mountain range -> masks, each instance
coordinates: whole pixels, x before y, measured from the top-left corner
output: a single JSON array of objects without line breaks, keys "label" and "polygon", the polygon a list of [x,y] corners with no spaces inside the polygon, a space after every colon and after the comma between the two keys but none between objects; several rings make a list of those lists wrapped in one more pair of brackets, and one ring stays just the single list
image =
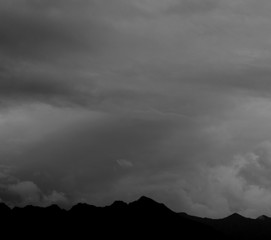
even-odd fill
[{"label": "mountain range", "polygon": [[12,210],[3,203],[0,204],[0,231],[2,236],[27,238],[30,239],[66,238],[77,239],[181,239],[215,239],[219,240],[228,239],[267,239],[271,237],[271,218],[265,216],[261,216],[255,219],[247,218],[235,213],[225,218],[219,219],[202,218],[189,215],[185,213],[177,213],[171,210],[163,204],[146,197],[142,197],[135,201],[130,203],[118,201],[109,206],[103,207],[97,207],[83,203],[80,203],[74,206],[69,210],[65,210],[55,205],[44,208],[35,206],[27,206],[23,208],[14,207]]}]

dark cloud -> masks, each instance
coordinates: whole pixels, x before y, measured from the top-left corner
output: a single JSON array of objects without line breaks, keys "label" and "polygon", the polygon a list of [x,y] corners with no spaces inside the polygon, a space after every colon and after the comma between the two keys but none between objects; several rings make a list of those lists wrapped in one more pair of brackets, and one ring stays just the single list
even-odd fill
[{"label": "dark cloud", "polygon": [[84,28],[81,24],[70,19],[55,18],[51,16],[41,15],[30,13],[1,12],[1,17],[0,32],[1,30],[0,51],[2,56],[4,55],[8,58],[23,59],[24,61],[28,59],[33,59],[45,61],[64,58],[70,54],[75,54],[87,52],[94,55],[103,47],[104,37],[107,31],[105,26],[96,22],[90,20],[88,24],[88,32],[85,32]]},{"label": "dark cloud", "polygon": [[[0,30],[1,34],[0,43],[1,62],[0,75],[0,99],[2,106],[9,103],[30,102],[44,102],[55,105],[62,105],[71,104],[82,105],[86,102],[84,98],[88,88],[91,84],[91,80],[79,73],[86,71],[80,66],[84,65],[85,60],[91,61],[100,55],[107,47],[108,43],[114,39],[114,31],[101,19],[88,15],[76,13],[72,6],[76,6],[78,11],[83,8],[87,2],[83,1],[78,5],[72,1],[66,2],[58,1],[54,2],[36,1],[15,1],[9,2],[5,1],[0,4]],[[88,7],[97,7],[94,1],[89,1]],[[79,90],[87,80],[88,86],[84,87],[85,93]]]},{"label": "dark cloud", "polygon": [[25,76],[21,77],[15,73],[7,73],[7,75],[3,74],[0,81],[0,94],[2,102],[8,101],[19,101],[23,100],[40,101],[52,101],[53,98],[60,98],[58,99],[64,98],[64,99],[73,94],[73,89],[67,85],[64,85],[59,82],[53,81],[50,76],[42,76],[33,74],[29,74],[27,78]]}]

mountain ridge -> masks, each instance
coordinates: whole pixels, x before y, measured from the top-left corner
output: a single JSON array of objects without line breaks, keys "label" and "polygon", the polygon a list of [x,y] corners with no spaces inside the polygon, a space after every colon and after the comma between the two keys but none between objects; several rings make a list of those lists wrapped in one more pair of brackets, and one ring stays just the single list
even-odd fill
[{"label": "mountain ridge", "polygon": [[185,213],[177,213],[171,210],[165,205],[145,196],[128,203],[121,201],[115,201],[110,205],[103,207],[98,207],[84,203],[79,203],[75,205],[68,210],[62,209],[55,204],[47,207],[29,206],[22,208],[16,207],[12,209],[1,203],[0,206],[0,225],[5,233],[12,234],[16,237],[27,230],[37,231],[45,236],[51,237],[53,233],[62,236],[80,238],[85,234],[91,234],[95,239],[99,238],[106,239],[113,236],[119,239],[138,239],[145,238],[174,239],[178,235],[180,239],[195,238],[206,238],[210,240],[218,239],[222,240],[231,239],[260,239],[271,238],[271,222],[267,216],[254,219],[247,218],[237,213],[234,213],[222,219],[217,219],[203,218],[189,215]]},{"label": "mountain ridge", "polygon": [[112,204],[104,206],[95,206],[95,205],[83,202],[79,202],[75,204],[69,208],[63,208],[57,204],[53,204],[46,206],[31,205],[31,204],[20,207],[16,206],[14,207],[10,207],[6,204],[4,202],[0,202],[0,212],[4,210],[5,209],[6,210],[21,209],[33,208],[40,209],[52,209],[52,208],[69,212],[70,211],[74,208],[77,207],[99,208],[104,208],[120,206],[131,206],[137,204],[143,203],[145,205],[150,204],[148,205],[153,206],[154,203],[158,206],[166,208],[173,212],[174,212],[180,215],[188,216],[192,218],[208,219],[213,220],[234,219],[250,219],[257,220],[270,219],[271,221],[271,217],[268,216],[264,214],[254,218],[245,217],[239,213],[235,212],[229,215],[222,218],[216,218],[200,217],[195,215],[191,215],[185,212],[176,212],[167,207],[164,203],[161,203],[156,201],[149,197],[145,196],[142,196],[137,199],[133,201],[129,202],[127,202],[120,200],[115,200]]}]

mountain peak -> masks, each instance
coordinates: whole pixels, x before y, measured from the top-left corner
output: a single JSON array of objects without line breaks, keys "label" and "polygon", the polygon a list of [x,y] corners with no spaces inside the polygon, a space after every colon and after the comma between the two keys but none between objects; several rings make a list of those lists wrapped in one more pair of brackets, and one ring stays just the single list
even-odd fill
[{"label": "mountain peak", "polygon": [[90,205],[86,203],[78,203],[72,207],[71,210],[72,211],[80,210],[85,209],[93,209],[98,208],[92,205]]},{"label": "mountain peak", "polygon": [[145,196],[141,196],[136,202],[145,202],[154,203],[158,203],[152,199]]},{"label": "mountain peak", "polygon": [[156,202],[156,201],[152,199],[145,196],[140,197],[139,199],[135,201],[130,203],[132,205],[136,205],[148,207],[160,206],[164,206],[164,204]]},{"label": "mountain peak", "polygon": [[52,205],[46,207],[46,209],[53,211],[58,211],[62,209],[56,204],[52,204]]},{"label": "mountain peak", "polygon": [[258,217],[257,220],[266,221],[266,220],[270,220],[271,218],[265,215],[262,215]]},{"label": "mountain peak", "polygon": [[159,212],[164,214],[165,213],[172,213],[172,210],[171,210],[167,207],[165,205],[145,196],[142,196],[137,200],[128,204],[128,206],[132,207],[132,209],[137,209],[137,211],[139,211],[151,213],[155,214]]},{"label": "mountain peak", "polygon": [[241,219],[245,219],[245,217],[237,213],[234,213],[229,216],[225,218],[227,219],[236,220],[234,219],[238,220]]},{"label": "mountain peak", "polygon": [[127,206],[127,203],[126,203],[122,201],[114,201],[116,202],[112,202],[114,203],[109,206],[111,207],[118,208],[122,208]]}]

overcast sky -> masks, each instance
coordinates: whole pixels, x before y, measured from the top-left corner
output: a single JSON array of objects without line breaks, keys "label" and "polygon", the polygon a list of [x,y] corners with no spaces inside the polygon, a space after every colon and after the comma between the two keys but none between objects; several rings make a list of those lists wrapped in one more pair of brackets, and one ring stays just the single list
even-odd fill
[{"label": "overcast sky", "polygon": [[253,217],[263,214],[271,216],[271,43],[271,2],[266,0],[42,0],[0,0],[0,199],[10,205],[22,206],[30,203],[43,206],[55,203],[66,207],[81,201],[101,206],[109,204],[118,199],[132,201],[144,194],[164,203],[174,210],[207,217],[223,217],[234,212]]}]

